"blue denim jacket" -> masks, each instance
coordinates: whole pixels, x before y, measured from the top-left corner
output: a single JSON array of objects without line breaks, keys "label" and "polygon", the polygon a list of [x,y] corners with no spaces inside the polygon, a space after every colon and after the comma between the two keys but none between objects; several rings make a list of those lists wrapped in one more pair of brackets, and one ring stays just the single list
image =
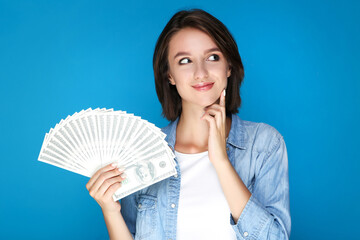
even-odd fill
[{"label": "blue denim jacket", "polygon": [[[230,132],[226,143],[229,160],[244,183],[252,194],[236,224],[229,211],[229,221],[238,239],[289,239],[291,224],[289,205],[288,161],[285,143],[282,136],[275,128],[263,123],[258,123],[241,120],[237,115],[233,114]],[[121,200],[121,212],[131,233],[135,239],[160,240],[175,240],[177,227],[177,209],[180,191],[181,172],[177,164],[177,174],[128,196]],[[176,138],[176,130],[178,119],[161,129],[167,135],[166,140],[173,152]]]}]

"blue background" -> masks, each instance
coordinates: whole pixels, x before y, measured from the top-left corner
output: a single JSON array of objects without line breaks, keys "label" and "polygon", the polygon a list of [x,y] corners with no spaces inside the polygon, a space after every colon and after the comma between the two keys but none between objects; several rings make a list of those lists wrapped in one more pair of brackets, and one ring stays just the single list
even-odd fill
[{"label": "blue background", "polygon": [[360,215],[359,198],[359,180],[360,92],[359,75],[360,55],[360,4],[356,1],[208,1],[181,1],[181,3],[165,1],[12,1],[0,0],[0,110],[1,114],[0,221],[0,239],[99,239],[108,237],[100,208],[89,195],[85,187],[88,178],[37,161],[38,156],[45,133],[63,118],[81,109],[103,107],[122,110],[139,115],[161,127],[166,125],[167,121],[161,117],[161,108],[155,92],[152,68],[152,56],[156,40],[166,23],[175,12],[186,8],[202,8],[220,19],[229,29],[236,39],[244,64],[246,77],[241,91],[243,102],[239,115],[246,120],[268,123],[278,129],[285,139],[288,150],[289,160],[292,227],[291,239],[356,239]]}]

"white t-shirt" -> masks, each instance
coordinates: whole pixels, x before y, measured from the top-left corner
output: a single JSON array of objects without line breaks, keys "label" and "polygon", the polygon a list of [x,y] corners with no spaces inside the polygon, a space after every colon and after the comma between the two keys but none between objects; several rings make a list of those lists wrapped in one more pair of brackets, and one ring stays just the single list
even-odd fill
[{"label": "white t-shirt", "polygon": [[177,231],[177,239],[182,240],[203,239],[212,240],[210,239],[219,240],[236,239],[235,233],[230,224],[230,210],[219,181],[215,169],[209,159],[207,150],[206,152],[191,154],[186,154],[175,151],[176,156],[180,167],[181,175],[181,184],[178,210]]}]

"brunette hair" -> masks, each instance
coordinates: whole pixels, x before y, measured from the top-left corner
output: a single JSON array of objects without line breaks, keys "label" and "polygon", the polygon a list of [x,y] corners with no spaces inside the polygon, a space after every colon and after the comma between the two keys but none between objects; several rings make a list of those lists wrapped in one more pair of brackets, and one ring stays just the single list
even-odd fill
[{"label": "brunette hair", "polygon": [[182,109],[181,98],[177,91],[176,86],[169,84],[169,72],[168,53],[169,43],[173,35],[182,29],[188,27],[194,28],[202,31],[208,35],[213,40],[225,57],[231,70],[231,74],[228,80],[226,92],[226,114],[238,113],[238,109],[241,104],[241,99],[239,90],[244,77],[244,70],[236,42],[225,25],[212,15],[200,9],[194,9],[190,10],[183,10],[176,13],[167,24],[161,33],[156,44],[153,57],[153,65],[155,81],[155,85],[158,98],[162,106],[162,115],[172,122],[181,114]]}]

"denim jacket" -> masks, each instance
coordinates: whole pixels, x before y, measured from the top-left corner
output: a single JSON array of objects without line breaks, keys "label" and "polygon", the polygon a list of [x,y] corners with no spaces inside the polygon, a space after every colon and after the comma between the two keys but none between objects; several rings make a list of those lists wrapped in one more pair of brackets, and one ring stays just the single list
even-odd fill
[{"label": "denim jacket", "polygon": [[[229,221],[238,239],[289,239],[291,224],[289,203],[288,158],[284,140],[281,134],[274,128],[266,124],[244,121],[233,113],[230,132],[226,142],[228,156],[232,165],[244,183],[252,194],[236,223],[229,211]],[[121,199],[121,213],[134,239],[159,240],[175,240],[177,228],[177,209],[180,191],[181,172],[177,163],[176,168],[177,174]],[[178,118],[161,130],[167,135],[166,140],[173,151],[175,143]]]}]

